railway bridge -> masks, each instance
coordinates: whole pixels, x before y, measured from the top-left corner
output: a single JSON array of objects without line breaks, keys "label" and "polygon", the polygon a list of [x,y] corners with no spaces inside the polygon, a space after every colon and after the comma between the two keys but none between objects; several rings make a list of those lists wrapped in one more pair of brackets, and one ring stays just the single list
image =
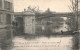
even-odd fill
[{"label": "railway bridge", "polygon": [[[58,17],[57,18],[63,17],[67,17],[70,21],[69,20],[70,24],[71,29],[75,30],[76,28],[76,21],[78,20],[79,22],[80,18],[79,20],[80,16],[79,18],[80,14],[78,15],[78,19],[74,16],[76,15],[71,12],[60,13],[52,12],[49,10],[45,11],[47,12],[40,13],[36,13],[36,19],[38,23],[38,24],[44,22],[46,20],[48,22],[49,22],[53,23],[51,22],[52,18]],[[79,23],[78,24],[79,26]]]}]

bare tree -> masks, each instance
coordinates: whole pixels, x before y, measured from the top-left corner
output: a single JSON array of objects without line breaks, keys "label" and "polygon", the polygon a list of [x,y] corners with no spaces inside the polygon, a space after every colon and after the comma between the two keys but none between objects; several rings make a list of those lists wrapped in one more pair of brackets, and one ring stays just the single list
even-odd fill
[{"label": "bare tree", "polygon": [[39,6],[36,7],[35,5],[34,7],[28,6],[28,10],[30,10],[34,12],[34,13],[39,12],[40,12],[39,7]]},{"label": "bare tree", "polygon": [[68,6],[73,15],[72,19],[73,18],[74,18],[72,22],[74,21],[75,22],[71,25],[75,25],[72,27],[76,27],[74,28],[77,32],[78,28],[78,6],[79,0],[70,0],[71,4],[71,5]]},{"label": "bare tree", "polygon": [[74,12],[75,10],[75,0],[70,0],[71,4],[72,5],[68,5],[69,8],[71,12]]}]

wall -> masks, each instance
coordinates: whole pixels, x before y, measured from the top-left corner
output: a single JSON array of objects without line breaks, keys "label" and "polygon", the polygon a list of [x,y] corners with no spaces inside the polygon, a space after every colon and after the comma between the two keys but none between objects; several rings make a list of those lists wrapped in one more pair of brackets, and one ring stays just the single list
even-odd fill
[{"label": "wall", "polygon": [[25,16],[24,19],[24,27],[25,33],[34,34],[35,34],[35,16]]}]

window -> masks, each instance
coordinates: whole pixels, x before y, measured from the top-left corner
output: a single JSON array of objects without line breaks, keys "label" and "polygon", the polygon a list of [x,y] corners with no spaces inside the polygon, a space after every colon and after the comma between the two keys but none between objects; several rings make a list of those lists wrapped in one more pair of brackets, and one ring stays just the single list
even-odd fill
[{"label": "window", "polygon": [[0,14],[0,25],[2,22],[2,14]]},{"label": "window", "polygon": [[7,10],[12,10],[12,3],[11,3],[7,1],[5,1],[4,4],[4,8]]},{"label": "window", "polygon": [[0,15],[0,24],[1,22],[1,13]]},{"label": "window", "polygon": [[0,0],[0,9],[2,9],[2,0]]},{"label": "window", "polygon": [[34,21],[34,19],[31,20]]},{"label": "window", "polygon": [[8,14],[6,16],[6,24],[11,24],[11,16],[12,15]]}]

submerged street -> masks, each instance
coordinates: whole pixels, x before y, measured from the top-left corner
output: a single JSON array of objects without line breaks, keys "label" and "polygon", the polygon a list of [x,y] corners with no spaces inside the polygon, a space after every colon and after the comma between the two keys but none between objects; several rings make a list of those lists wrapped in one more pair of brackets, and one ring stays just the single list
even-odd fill
[{"label": "submerged street", "polygon": [[74,38],[71,36],[67,36],[63,37],[65,36],[59,37],[61,36],[55,37],[56,36],[46,37],[37,37],[33,39],[27,38],[22,36],[18,36],[14,38],[12,39],[14,40],[12,40],[14,44],[13,49],[11,50],[72,50],[73,44],[72,39]]},{"label": "submerged street", "polygon": [[[73,33],[70,34],[65,31],[69,31],[69,26],[65,23],[67,22],[62,22],[62,24],[58,24],[57,26],[54,26],[54,24],[50,24],[53,26],[45,26],[45,28],[42,24],[39,28],[39,29],[43,29],[41,28],[44,27],[45,30],[42,30],[40,30],[44,32],[42,33],[39,32],[39,34],[30,34],[30,35],[26,33],[25,34],[21,33],[17,33],[17,31],[16,31],[12,33],[11,32],[7,32],[7,34],[5,34],[5,29],[2,33],[1,31],[2,34],[0,34],[1,35],[3,34],[4,36],[0,36],[0,50],[76,50],[74,48],[78,47],[77,46],[76,44],[79,42],[75,39],[77,39],[74,35],[70,35]],[[46,29],[48,31],[50,29],[52,31],[52,35],[51,33],[47,32],[48,34],[45,33],[45,32]],[[62,34],[61,29],[62,31],[67,33],[67,35],[63,34],[65,33]],[[55,34],[56,32],[60,33],[55,35],[54,32]],[[16,34],[14,33],[16,32]]]},{"label": "submerged street", "polygon": [[[62,35],[64,34],[58,35],[53,35],[55,34],[49,35],[51,34],[47,35],[38,35],[32,34],[34,35],[25,34],[23,35],[16,35],[12,36],[11,34],[11,40],[9,37],[7,40],[3,40],[1,44],[1,50],[6,50],[4,49],[9,50],[74,50],[72,49],[76,46],[73,45],[75,45],[75,41],[74,43],[75,39],[75,36],[71,35]],[[65,31],[64,32],[68,31],[68,26],[64,21],[63,23],[59,28],[55,28],[55,32],[57,32],[61,33],[61,30]],[[54,33],[54,28],[55,27],[51,28],[53,31]],[[65,29],[65,27],[66,27],[66,28]],[[74,40],[73,40],[73,39],[74,39]]]}]

